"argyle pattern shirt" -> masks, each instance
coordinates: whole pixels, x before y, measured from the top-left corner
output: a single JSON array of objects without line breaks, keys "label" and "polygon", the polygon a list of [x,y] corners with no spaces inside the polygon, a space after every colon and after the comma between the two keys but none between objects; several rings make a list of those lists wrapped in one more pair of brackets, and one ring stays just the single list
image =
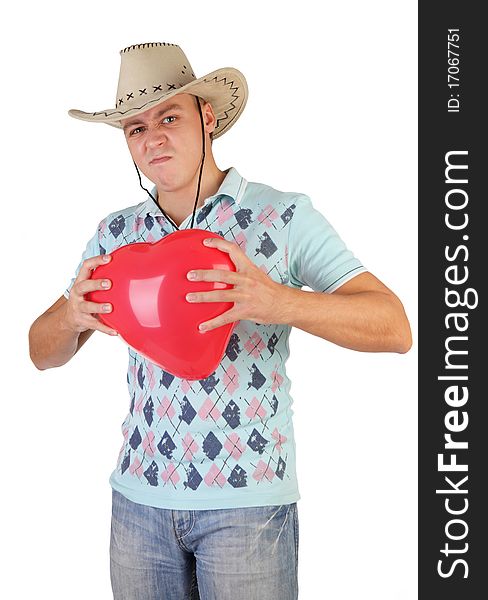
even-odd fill
[{"label": "argyle pattern shirt", "polygon": [[[121,426],[123,441],[110,482],[112,487],[134,502],[169,509],[208,509],[287,504],[300,499],[296,473],[291,384],[284,367],[289,355],[290,325],[264,325],[242,319],[234,329],[219,366],[206,379],[193,381],[182,379],[164,370],[128,346],[128,413]],[[216,194],[206,199],[195,215],[194,228],[212,231],[237,244],[248,257],[274,281],[295,288],[306,286],[317,292],[330,293],[366,269],[345,245],[337,233],[305,194],[279,191],[267,185],[247,181],[231,166]],[[126,244],[158,241],[175,230],[149,195],[144,202],[110,214],[101,221],[86,247],[75,273],[76,278],[85,259],[110,252]],[[180,224],[180,229],[190,227],[190,215]],[[64,293],[68,298],[74,277]],[[151,192],[156,198],[156,185]]]}]

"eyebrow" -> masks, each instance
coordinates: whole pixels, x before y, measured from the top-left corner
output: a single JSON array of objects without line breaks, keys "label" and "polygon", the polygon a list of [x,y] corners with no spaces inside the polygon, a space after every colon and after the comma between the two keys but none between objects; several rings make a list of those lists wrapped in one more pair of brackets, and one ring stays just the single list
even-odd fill
[{"label": "eyebrow", "polygon": [[[177,110],[183,110],[184,107],[180,105],[175,103],[161,110],[156,114],[156,118],[158,118],[168,111]],[[124,132],[127,128],[137,124],[141,124],[145,122],[143,121],[142,121],[140,117],[138,117],[124,124],[123,128]]]}]

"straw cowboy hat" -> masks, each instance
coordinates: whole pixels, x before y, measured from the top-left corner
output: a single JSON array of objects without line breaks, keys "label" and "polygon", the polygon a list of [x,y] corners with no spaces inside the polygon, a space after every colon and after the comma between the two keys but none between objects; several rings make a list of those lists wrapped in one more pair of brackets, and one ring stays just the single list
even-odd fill
[{"label": "straw cowboy hat", "polygon": [[95,112],[86,112],[76,109],[69,110],[68,114],[72,117],[86,121],[104,123],[122,129],[121,120],[146,111],[178,94],[186,93],[201,97],[212,105],[217,123],[213,133],[213,140],[230,129],[240,116],[246,104],[248,96],[248,88],[244,75],[233,67],[221,68],[199,78],[195,77],[190,63],[181,48],[174,43],[140,43],[120,50],[121,62],[115,107]]}]

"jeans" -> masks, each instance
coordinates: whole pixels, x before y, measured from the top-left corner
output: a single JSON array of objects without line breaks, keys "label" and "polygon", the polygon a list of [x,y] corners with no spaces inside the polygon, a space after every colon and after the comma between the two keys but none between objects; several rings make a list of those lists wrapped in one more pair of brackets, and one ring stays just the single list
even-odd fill
[{"label": "jeans", "polygon": [[152,507],[132,502],[116,491],[112,489],[112,514],[110,544],[110,573],[114,600],[296,600],[298,596],[298,521],[297,504],[206,510],[175,510]]}]

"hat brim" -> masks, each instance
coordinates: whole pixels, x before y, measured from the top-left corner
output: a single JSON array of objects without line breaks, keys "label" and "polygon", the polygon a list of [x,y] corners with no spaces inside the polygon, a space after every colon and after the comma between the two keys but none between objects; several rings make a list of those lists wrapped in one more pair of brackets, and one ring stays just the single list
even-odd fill
[{"label": "hat brim", "polygon": [[121,120],[142,113],[167,100],[178,94],[187,93],[202,97],[206,101],[210,102],[214,111],[217,123],[213,133],[214,140],[230,129],[240,116],[247,102],[248,94],[248,87],[244,75],[238,70],[231,67],[218,69],[179,88],[164,93],[157,97],[124,111],[112,108],[91,113],[86,112],[76,109],[71,109],[67,112],[71,117],[86,121],[104,123],[122,129]]}]

